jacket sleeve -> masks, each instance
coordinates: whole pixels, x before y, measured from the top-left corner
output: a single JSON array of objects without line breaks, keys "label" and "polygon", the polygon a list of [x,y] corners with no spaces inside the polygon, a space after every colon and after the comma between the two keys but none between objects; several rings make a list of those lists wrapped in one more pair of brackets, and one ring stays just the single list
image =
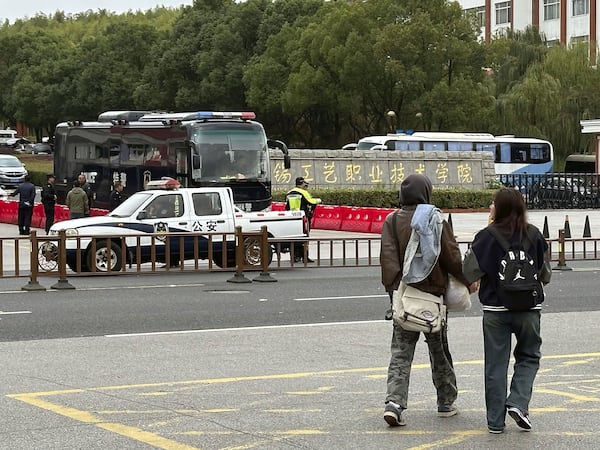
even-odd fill
[{"label": "jacket sleeve", "polygon": [[319,198],[312,197],[310,193],[308,191],[304,190],[303,191],[303,195],[305,199],[308,203],[312,205],[316,205],[321,203],[321,199]]},{"label": "jacket sleeve", "polygon": [[463,262],[463,271],[464,275],[469,282],[474,282],[482,278],[485,274],[480,269],[476,254],[470,249],[465,253],[465,258]]},{"label": "jacket sleeve", "polygon": [[440,267],[446,272],[453,275],[458,280],[466,286],[470,284],[463,273],[462,266],[462,259],[460,249],[454,236],[452,228],[447,221],[444,220],[441,240]]},{"label": "jacket sleeve", "polygon": [[398,251],[398,247],[392,225],[392,221],[393,215],[398,213],[391,213],[385,220],[382,228],[381,237],[380,259],[382,279],[382,282],[387,292],[392,292],[399,286],[402,275],[402,262]]},{"label": "jacket sleeve", "polygon": [[480,231],[475,237],[473,242],[471,246],[467,251],[464,258],[463,263],[463,273],[467,280],[471,283],[476,281],[482,278],[485,274],[481,267],[475,251],[473,247],[480,240],[482,235]]}]

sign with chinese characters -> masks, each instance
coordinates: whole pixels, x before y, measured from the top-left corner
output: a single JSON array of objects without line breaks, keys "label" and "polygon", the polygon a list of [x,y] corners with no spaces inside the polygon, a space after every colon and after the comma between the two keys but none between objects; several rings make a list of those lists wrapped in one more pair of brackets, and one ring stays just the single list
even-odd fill
[{"label": "sign with chinese characters", "polygon": [[283,165],[283,158],[278,158],[276,153],[271,153],[273,187],[278,190],[292,187],[295,177],[302,176],[309,182],[312,188],[334,187],[339,188],[347,187],[362,188],[376,187],[381,188],[397,188],[408,175],[415,173],[427,175],[435,187],[483,189],[495,178],[493,155],[487,152],[395,152],[377,151],[353,152],[333,150],[290,150],[291,168],[286,170]]}]

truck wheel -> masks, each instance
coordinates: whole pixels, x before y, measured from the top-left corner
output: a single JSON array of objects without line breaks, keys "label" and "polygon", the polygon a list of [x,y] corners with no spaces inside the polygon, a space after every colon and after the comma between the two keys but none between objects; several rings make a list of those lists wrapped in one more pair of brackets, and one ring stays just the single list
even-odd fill
[{"label": "truck wheel", "polygon": [[[223,263],[223,257],[221,252],[215,252],[213,255],[213,262],[216,266],[220,268],[224,268]],[[227,268],[235,268],[235,252],[227,252],[226,260]]]},{"label": "truck wheel", "polygon": [[113,272],[117,272],[121,270],[122,266],[122,258],[120,246],[114,242],[111,242],[110,249],[107,246],[107,241],[98,241],[96,247],[96,253],[88,252],[88,266],[91,271],[94,266],[96,271],[101,272],[108,272],[109,256],[110,254],[110,270]]},{"label": "truck wheel", "polygon": [[[261,252],[260,239],[255,237],[249,237],[244,240],[244,261],[246,265],[253,266],[261,266]],[[269,244],[268,249],[268,264],[272,263],[273,249]]]},{"label": "truck wheel", "polygon": [[52,271],[56,269],[58,265],[58,248],[56,244],[52,242],[47,241],[40,245],[38,253],[38,264],[41,270],[48,271]]}]

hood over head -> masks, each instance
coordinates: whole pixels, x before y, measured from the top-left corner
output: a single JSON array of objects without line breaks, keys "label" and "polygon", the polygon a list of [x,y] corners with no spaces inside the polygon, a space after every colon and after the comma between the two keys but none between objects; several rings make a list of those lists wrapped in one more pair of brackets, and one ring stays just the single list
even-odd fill
[{"label": "hood over head", "polygon": [[400,205],[408,205],[429,204],[431,201],[432,183],[426,176],[419,174],[411,174],[402,181],[400,188]]}]

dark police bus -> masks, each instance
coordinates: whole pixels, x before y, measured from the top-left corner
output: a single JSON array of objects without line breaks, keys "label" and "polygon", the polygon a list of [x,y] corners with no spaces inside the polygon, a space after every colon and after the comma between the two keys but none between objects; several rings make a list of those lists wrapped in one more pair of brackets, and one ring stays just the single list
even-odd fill
[{"label": "dark police bus", "polygon": [[92,188],[93,195],[92,208],[107,208],[112,187],[117,180],[123,183],[125,196],[144,189],[149,181],[167,177],[175,178],[185,187],[223,186],[232,188],[236,205],[245,211],[260,211],[270,206],[272,198],[269,148],[278,148],[284,153],[284,168],[290,169],[290,159],[286,145],[282,141],[268,140],[261,124],[255,121],[255,114],[251,112],[196,112],[172,113],[137,111],[109,111],[99,115],[97,122],[71,121],[58,124],[55,131],[54,169],[56,177],[55,186],[59,202],[64,204],[66,195],[79,175],[83,174]]}]

